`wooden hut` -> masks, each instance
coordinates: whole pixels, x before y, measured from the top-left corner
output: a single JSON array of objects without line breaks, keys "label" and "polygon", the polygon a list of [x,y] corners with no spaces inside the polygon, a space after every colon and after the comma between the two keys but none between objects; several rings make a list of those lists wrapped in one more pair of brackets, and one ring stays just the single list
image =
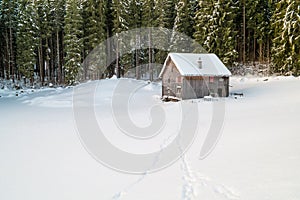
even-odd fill
[{"label": "wooden hut", "polygon": [[162,97],[173,97],[184,100],[185,99],[189,99],[202,98],[210,95],[216,97],[229,97],[229,78],[232,74],[215,54],[203,54],[181,53],[170,53],[167,58],[165,62],[159,77],[162,78]]}]

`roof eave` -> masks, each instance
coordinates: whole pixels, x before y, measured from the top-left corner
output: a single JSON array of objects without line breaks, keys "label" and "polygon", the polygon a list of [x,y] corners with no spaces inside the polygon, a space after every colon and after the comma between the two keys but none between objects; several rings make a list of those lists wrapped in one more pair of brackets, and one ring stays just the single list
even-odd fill
[{"label": "roof eave", "polygon": [[227,75],[223,74],[183,74],[185,75],[180,74],[184,77],[207,77],[211,76],[220,77],[228,77],[233,76],[231,75],[225,74]]}]

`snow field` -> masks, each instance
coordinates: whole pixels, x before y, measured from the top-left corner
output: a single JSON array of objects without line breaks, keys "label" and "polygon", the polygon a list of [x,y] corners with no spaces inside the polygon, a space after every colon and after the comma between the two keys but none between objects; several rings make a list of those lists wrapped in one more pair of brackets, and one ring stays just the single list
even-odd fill
[{"label": "snow field", "polygon": [[[120,199],[124,200],[147,199],[169,199],[188,200],[192,199],[227,200],[241,199],[246,200],[280,200],[284,199],[295,200],[300,198],[300,137],[299,133],[300,99],[300,79],[293,77],[269,77],[265,78],[243,77],[232,77],[230,92],[244,93],[244,97],[219,99],[226,102],[226,118],[224,122],[222,135],[216,147],[208,157],[203,160],[199,160],[199,154],[211,122],[212,112],[212,102],[206,102],[202,99],[188,101],[198,105],[199,113],[198,135],[193,144],[184,157],[168,168],[153,174],[135,175],[123,174],[105,167],[92,158],[82,145],[77,134],[73,118],[72,105],[72,88],[54,88],[34,91],[26,90],[19,96],[15,96],[16,91],[5,89],[0,91],[0,151],[0,199],[7,200],[26,199],[30,200],[47,199],[63,200],[68,199],[78,200],[85,199]],[[104,131],[108,139],[116,146],[129,152],[137,153],[147,153],[155,151],[172,141],[180,125],[180,103],[164,103],[160,101],[161,83],[150,83],[128,79],[142,88],[132,96],[128,106],[130,117],[137,125],[143,127],[152,122],[149,116],[151,106],[158,105],[164,109],[166,114],[165,132],[149,140],[141,141],[132,139],[121,133],[114,121],[111,109],[111,102],[114,89],[118,83],[117,79],[100,81],[95,96],[95,112],[99,125]]]}]

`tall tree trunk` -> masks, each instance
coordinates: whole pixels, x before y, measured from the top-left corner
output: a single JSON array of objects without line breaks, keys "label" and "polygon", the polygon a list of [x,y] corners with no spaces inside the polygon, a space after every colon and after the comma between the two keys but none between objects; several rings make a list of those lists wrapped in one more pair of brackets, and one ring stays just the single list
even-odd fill
[{"label": "tall tree trunk", "polygon": [[[4,61],[3,52],[0,51],[0,71],[1,69],[0,74],[0,78],[5,78],[5,74]],[[0,46],[1,48],[2,46],[3,45]]]},{"label": "tall tree trunk", "polygon": [[269,76],[271,72],[270,65],[270,40],[268,36],[267,39],[267,60],[268,70],[268,74]]},{"label": "tall tree trunk", "polygon": [[[251,35],[251,31],[249,28],[247,31],[248,33],[247,37],[248,45],[246,45],[246,46],[248,50],[246,53],[245,51],[245,56],[247,53],[248,52],[248,59],[249,57],[248,62],[249,64],[251,61],[251,51],[252,53],[251,44],[251,39],[252,39]],[[247,60],[246,61],[247,63]]]},{"label": "tall tree trunk", "polygon": [[259,62],[262,63],[264,59],[263,50],[263,44],[261,41],[259,44]]},{"label": "tall tree trunk", "polygon": [[[108,71],[109,75],[107,76],[111,76],[112,74],[111,69],[110,71],[110,67],[112,60],[111,61],[112,57],[111,55],[112,53],[112,48],[111,39],[107,39],[106,42],[106,53],[107,57],[106,62],[106,69],[108,69]],[[110,37],[109,30],[107,30],[107,38],[109,38]],[[105,73],[105,71],[101,72],[104,73]],[[109,29],[108,25],[107,28],[108,29]]]},{"label": "tall tree trunk", "polygon": [[270,40],[268,37],[267,42],[267,61],[269,65],[270,63]]},{"label": "tall tree trunk", "polygon": [[39,53],[39,64],[40,76],[40,80],[43,85],[44,81],[44,67],[43,52],[43,43],[41,38],[40,40],[40,44],[38,49]]},{"label": "tall tree trunk", "polygon": [[152,50],[153,52],[152,45],[152,32],[150,27],[149,30],[149,75],[150,81],[153,81],[153,69],[152,62],[153,64],[153,59]]},{"label": "tall tree trunk", "polygon": [[246,16],[245,5],[245,0],[243,2],[243,64],[245,64],[246,60],[246,18],[245,14]]},{"label": "tall tree trunk", "polygon": [[61,37],[60,48],[61,46],[60,55],[60,63],[61,71],[60,69],[61,73],[61,84],[65,84],[65,78],[64,65],[65,61],[64,56],[64,35],[62,31],[61,33]]},{"label": "tall tree trunk", "polygon": [[15,82],[15,76],[14,63],[13,48],[13,39],[12,32],[12,28],[9,28],[9,36],[10,40],[9,38],[10,44],[10,73],[12,77],[13,83]]},{"label": "tall tree trunk", "polygon": [[135,61],[136,78],[138,81],[141,77],[140,76],[140,53],[139,55],[140,47],[141,38],[140,34],[141,35],[140,31],[136,33],[136,40],[135,55],[135,59],[136,63]]},{"label": "tall tree trunk", "polygon": [[45,50],[46,48],[45,62],[47,75],[46,75],[48,83],[50,80],[51,71],[49,63],[49,42],[47,37],[46,39],[46,46]]},{"label": "tall tree trunk", "polygon": [[62,82],[62,72],[60,58],[60,45],[59,40],[60,42],[59,37],[59,32],[57,29],[56,34],[56,44],[57,48],[56,46],[57,50],[56,48],[57,52],[57,78],[58,84],[61,84]]},{"label": "tall tree trunk", "polygon": [[116,41],[117,39],[116,44],[116,68],[117,78],[120,78],[121,76],[119,62],[119,58],[120,60],[119,55],[119,49],[120,51],[119,46],[119,40],[117,35],[116,39],[117,37]]},{"label": "tall tree trunk", "polygon": [[253,63],[255,67],[256,57],[256,33],[254,29],[253,38]]},{"label": "tall tree trunk", "polygon": [[51,48],[50,57],[50,64],[51,70],[50,79],[52,83],[56,84],[55,75],[55,58],[54,53],[55,55],[54,48],[54,37],[52,34],[50,41],[50,50]]},{"label": "tall tree trunk", "polygon": [[10,78],[11,61],[10,59],[11,59],[10,55],[9,40],[8,33],[6,30],[6,38],[5,36],[6,42],[6,64],[7,62],[6,67],[7,65],[5,72],[6,70],[6,79],[9,80]]}]

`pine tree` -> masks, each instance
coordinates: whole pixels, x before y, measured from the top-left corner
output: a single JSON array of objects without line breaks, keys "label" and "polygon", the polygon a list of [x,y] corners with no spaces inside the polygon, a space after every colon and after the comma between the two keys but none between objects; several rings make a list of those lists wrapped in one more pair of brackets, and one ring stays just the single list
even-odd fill
[{"label": "pine tree", "polygon": [[105,9],[106,27],[105,25],[106,33],[106,59],[106,69],[103,75],[103,77],[111,77],[114,75],[115,71],[115,67],[112,61],[114,58],[113,45],[111,40],[108,40],[115,34],[113,33],[114,25],[113,21],[114,19],[113,4],[113,0],[106,0],[105,5],[104,4]]},{"label": "pine tree", "polygon": [[84,29],[85,43],[84,41],[85,46],[86,56],[90,52],[105,39],[106,35],[105,27],[106,23],[105,14],[105,2],[102,0],[86,0],[83,4]]},{"label": "pine tree", "polygon": [[194,30],[194,11],[192,1],[186,0],[180,0],[176,6],[176,16],[173,29],[178,32],[183,33],[190,37],[192,37]]},{"label": "pine tree", "polygon": [[26,0],[19,0],[19,7],[18,11],[19,17],[18,16],[19,21],[17,35],[17,63],[19,71],[23,77],[30,79],[33,83],[33,78],[34,66],[36,62],[36,53],[35,53],[37,45],[36,42],[36,20],[35,18],[36,14],[34,8],[33,2]]},{"label": "pine tree", "polygon": [[178,4],[176,6],[176,17],[174,23],[173,29],[172,44],[172,51],[177,51],[177,52],[181,51],[186,52],[190,52],[192,51],[192,47],[190,43],[190,42],[187,41],[187,37],[185,38],[181,35],[179,34],[184,34],[184,35],[189,37],[191,39],[194,31],[194,15],[195,15],[192,1],[186,0],[179,0]]},{"label": "pine tree", "polygon": [[156,24],[157,17],[157,13],[154,11],[157,9],[156,6],[156,1],[154,0],[143,0],[142,19],[142,26],[145,27],[152,27],[156,25],[157,23]]},{"label": "pine tree", "polygon": [[194,36],[195,40],[200,44],[203,45],[206,40],[208,35],[210,32],[210,26],[214,25],[213,24],[212,16],[213,10],[213,1],[211,0],[209,1],[199,0],[198,9],[198,10],[195,14],[195,23],[194,30],[195,28]]},{"label": "pine tree", "polygon": [[272,31],[273,33],[271,19],[274,11],[273,9],[274,5],[274,1],[268,0],[263,0],[263,6],[261,6],[260,10],[264,10],[263,14],[262,14],[260,19],[259,20],[258,31],[259,56],[259,61],[261,62],[265,62],[265,57],[267,62],[269,65],[270,63],[270,45],[272,37]]},{"label": "pine tree", "polygon": [[293,73],[296,75],[300,74],[299,69],[300,63],[299,59],[300,47],[300,22],[299,15],[300,11],[299,4],[299,0],[295,1],[280,1],[277,3],[275,12],[273,17],[274,31],[274,36],[272,52],[272,59],[274,67],[273,68],[274,72],[278,72],[286,74],[289,73]]},{"label": "pine tree", "polygon": [[51,79],[50,75],[51,71],[49,62],[50,60],[50,55],[51,51],[49,43],[49,39],[51,38],[53,30],[53,19],[51,13],[51,6],[50,1],[36,0],[34,2],[37,15],[37,21],[38,37],[37,39],[39,44],[38,47],[38,63],[40,80],[43,84],[45,80]]},{"label": "pine tree", "polygon": [[6,66],[5,71],[6,79],[10,79],[10,78],[14,81],[17,74],[16,63],[16,41],[17,21],[18,23],[17,16],[17,1],[5,0],[1,1],[1,20],[3,24],[4,25],[2,35],[3,33],[4,43],[4,58],[5,56],[4,62],[4,66]]},{"label": "pine tree", "polygon": [[236,45],[235,41],[237,32],[236,30],[236,26],[234,22],[235,17],[236,19],[236,14],[238,7],[237,8],[238,2],[238,0],[234,1],[233,0],[221,1],[219,0],[215,7],[217,13],[219,8],[221,14],[218,18],[218,26],[220,26],[220,29],[217,28],[216,31],[218,32],[218,36],[216,54],[218,54],[221,58],[224,63],[230,67],[231,67],[236,60],[238,56],[236,49],[235,50]]},{"label": "pine tree", "polygon": [[142,13],[143,18],[142,23],[143,27],[147,27],[148,28],[148,32],[146,40],[148,48],[147,51],[145,48],[144,52],[145,56],[142,62],[149,63],[143,73],[147,75],[145,76],[149,76],[150,81],[153,81],[154,77],[153,75],[154,71],[153,67],[153,63],[155,63],[155,52],[153,39],[154,37],[153,33],[152,28],[158,26],[158,22],[159,16],[157,10],[159,10],[158,7],[158,3],[160,2],[153,0],[144,0],[143,5],[143,15]]},{"label": "pine tree", "polygon": [[174,23],[175,23],[176,11],[176,6],[178,2],[178,0],[158,0],[158,7],[157,9],[159,13],[159,20],[158,26],[161,27],[169,29],[173,29]]},{"label": "pine tree", "polygon": [[[77,77],[79,73],[82,61],[82,51],[83,47],[82,36],[82,24],[83,20],[80,11],[82,7],[81,3],[76,0],[67,0],[66,3],[65,29],[65,36],[64,41],[65,49],[64,47],[65,53],[65,61],[64,68],[66,83],[70,85],[75,84]],[[88,74],[83,74],[86,75]]]},{"label": "pine tree", "polygon": [[84,36],[84,40],[85,58],[93,49],[98,43],[97,23],[96,12],[96,6],[94,0],[85,0],[87,1],[83,1],[83,10],[82,14],[83,14]]},{"label": "pine tree", "polygon": [[[4,39],[3,34],[0,34],[0,78],[5,78],[5,74],[4,59],[4,53],[3,49],[5,49],[2,47],[6,46],[4,44]],[[2,10],[2,0],[0,0],[0,33],[3,33],[4,31],[4,26]]]},{"label": "pine tree", "polygon": [[126,19],[127,19],[127,15],[126,12],[129,7],[128,1],[124,0],[126,1],[113,0],[112,2],[113,18],[114,16],[113,24],[114,22],[113,32],[116,34],[120,33],[123,31],[124,31],[128,30],[129,26],[129,25]]},{"label": "pine tree", "polygon": [[107,7],[106,9],[107,2],[104,0],[97,0],[96,3],[97,6],[96,7],[97,13],[96,11],[97,19],[97,30],[98,34],[99,42],[104,42],[102,41],[106,39],[106,30],[107,17],[106,19]]},{"label": "pine tree", "polygon": [[271,23],[270,24],[271,16],[271,8],[270,1],[268,0],[254,0],[252,1],[247,1],[246,6],[247,7],[246,14],[247,20],[246,18],[247,23],[246,28],[247,28],[248,36],[248,43],[249,55],[253,55],[251,57],[253,62],[258,61],[262,62],[264,59],[264,52],[263,47],[268,45],[270,33]]},{"label": "pine tree", "polygon": [[143,4],[142,0],[133,0],[128,2],[128,8],[126,18],[127,23],[128,21],[128,28],[129,30],[136,29],[136,33],[135,38],[129,38],[134,41],[132,41],[132,49],[134,49],[131,53],[123,56],[122,63],[124,65],[124,69],[125,71],[129,70],[133,68],[136,70],[136,76],[138,80],[140,76],[139,72],[140,68],[140,64],[143,59],[142,55],[141,44],[140,30],[138,29],[142,27],[143,20],[142,18],[143,12]]},{"label": "pine tree", "polygon": [[[105,17],[106,9],[106,1],[100,0],[87,0],[83,2],[83,8],[84,32],[84,58],[86,59],[84,65],[85,71],[87,68],[93,71],[90,78],[99,78],[100,74],[99,73],[104,71],[106,64],[106,52],[105,45],[101,44],[106,38],[106,15]],[[97,47],[98,47],[97,52],[90,53]],[[100,49],[100,44],[102,49]]]},{"label": "pine tree", "polygon": [[97,14],[96,12],[97,18],[97,27],[98,39],[99,45],[100,43],[104,45],[101,46],[100,52],[97,58],[97,62],[98,62],[100,66],[97,66],[102,70],[98,71],[102,74],[99,74],[99,78],[103,75],[107,67],[107,44],[103,44],[103,43],[107,38],[107,29],[106,31],[107,25],[107,17],[106,15],[108,11],[106,5],[107,7],[107,1],[105,0],[97,0],[96,3],[97,7],[96,5]]},{"label": "pine tree", "polygon": [[54,24],[54,17],[51,13],[52,7],[51,0],[44,2],[44,6],[43,4],[45,17],[44,19],[43,28],[44,33],[43,33],[42,37],[44,40],[45,58],[44,56],[45,62],[45,75],[47,79],[48,82],[53,82],[53,67],[51,57],[53,60],[53,57],[51,55],[53,51],[51,43],[52,41],[52,35],[54,32],[53,28]]},{"label": "pine tree", "polygon": [[234,20],[235,18],[235,14],[237,11],[237,1],[227,0],[223,1],[218,0],[214,1],[199,1],[199,9],[196,13],[196,19],[195,30],[194,36],[197,42],[198,42],[209,52],[217,54],[226,65],[231,65],[236,60],[237,56],[237,51],[235,50],[236,44],[235,45],[236,32]]},{"label": "pine tree", "polygon": [[128,25],[128,30],[131,29],[140,28],[142,25],[142,20],[143,8],[143,4],[142,0],[132,0],[127,2],[128,5],[126,6],[128,7],[126,13],[125,17]]},{"label": "pine tree", "polygon": [[166,48],[166,50],[158,49],[156,50],[155,55],[155,59],[156,63],[163,64],[169,52],[169,46],[167,45],[171,44],[172,35],[173,27],[175,22],[176,12],[176,6],[178,2],[178,0],[157,0],[156,6],[156,10],[155,8],[157,18],[155,26],[158,27],[168,29],[168,31],[167,32],[163,31],[158,35],[154,35],[155,39],[155,42],[163,43]]},{"label": "pine tree", "polygon": [[52,73],[52,74],[55,78],[55,82],[59,84],[63,84],[63,72],[62,68],[63,60],[63,55],[62,51],[63,43],[63,32],[64,26],[65,6],[65,0],[51,0],[50,3],[52,9],[51,10],[51,16],[53,16],[53,24],[52,22],[53,28],[52,38],[51,43],[52,41],[51,62],[53,66]]},{"label": "pine tree", "polygon": [[[124,45],[122,40],[121,39],[123,38],[119,38],[119,34],[123,31],[127,31],[129,28],[129,24],[127,20],[128,18],[127,11],[129,7],[129,1],[123,0],[125,1],[113,0],[112,3],[113,17],[114,15],[113,26],[113,32],[116,36],[116,40],[114,46],[115,58],[115,63],[116,63],[115,67],[115,71],[118,78],[120,78],[122,74],[122,66],[120,65],[124,64],[124,59],[122,63],[122,60],[120,56],[122,55],[122,54],[121,50]],[[127,58],[125,62],[126,64],[127,60]]]}]

